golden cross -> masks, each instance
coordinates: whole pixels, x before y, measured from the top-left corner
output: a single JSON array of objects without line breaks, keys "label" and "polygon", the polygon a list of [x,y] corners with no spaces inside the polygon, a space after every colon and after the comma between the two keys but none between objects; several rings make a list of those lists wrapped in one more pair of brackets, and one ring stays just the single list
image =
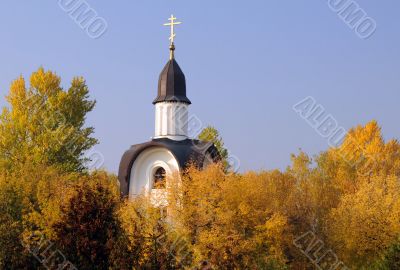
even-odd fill
[{"label": "golden cross", "polygon": [[171,22],[169,23],[164,24],[164,26],[170,26],[171,28],[171,34],[169,40],[171,41],[171,45],[175,44],[174,43],[174,39],[176,35],[174,29],[175,29],[174,26],[177,25],[181,24],[183,22],[175,22],[175,21],[177,18],[172,15],[171,16],[168,20]]}]

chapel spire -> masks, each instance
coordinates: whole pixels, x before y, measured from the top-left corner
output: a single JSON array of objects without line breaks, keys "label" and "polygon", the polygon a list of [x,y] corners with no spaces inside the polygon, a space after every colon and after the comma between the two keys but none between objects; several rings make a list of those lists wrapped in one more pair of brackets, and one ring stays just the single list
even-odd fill
[{"label": "chapel spire", "polygon": [[173,15],[169,19],[170,23],[164,24],[171,27],[170,42],[170,57],[159,77],[157,96],[153,102],[155,111],[155,132],[150,142],[134,145],[123,155],[120,164],[118,178],[122,195],[134,198],[143,194],[149,196],[150,200],[155,207],[167,207],[168,189],[168,179],[176,175],[181,175],[189,165],[194,165],[200,169],[204,168],[212,162],[220,162],[219,154],[213,143],[190,138],[189,109],[190,101],[186,95],[186,85],[185,76],[174,57],[175,46],[174,39],[176,35],[174,27],[180,24]]},{"label": "chapel spire", "polygon": [[185,76],[183,72],[176,61],[174,55],[175,50],[175,46],[174,41],[176,36],[175,31],[175,26],[183,23],[182,22],[178,22],[176,17],[172,16],[168,19],[169,23],[163,24],[166,26],[170,26],[170,59],[162,71],[159,78],[157,98],[152,102],[155,104],[162,102],[176,102],[188,104],[192,104],[186,95],[186,83]]}]

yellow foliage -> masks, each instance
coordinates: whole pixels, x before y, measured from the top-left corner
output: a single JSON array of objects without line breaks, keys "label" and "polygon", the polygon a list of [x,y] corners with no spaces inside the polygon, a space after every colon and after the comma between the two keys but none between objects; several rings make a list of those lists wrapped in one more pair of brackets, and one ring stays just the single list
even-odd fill
[{"label": "yellow foliage", "polygon": [[[164,207],[156,207],[147,195],[120,202],[115,177],[103,172],[96,172],[91,174],[69,173],[44,165],[38,165],[37,160],[47,147],[55,147],[50,135],[63,133],[56,128],[47,134],[33,135],[41,133],[41,126],[28,124],[37,117],[24,113],[21,101],[31,92],[24,89],[24,79],[19,77],[13,84],[8,98],[14,109],[1,114],[0,137],[0,166],[13,164],[12,170],[2,170],[0,180],[0,244],[15,252],[9,253],[0,250],[0,266],[13,260],[21,262],[12,266],[17,270],[27,262],[19,241],[29,242],[29,237],[36,232],[40,232],[50,239],[54,237],[53,224],[60,221],[60,209],[75,193],[75,187],[83,183],[93,184],[100,183],[108,188],[119,207],[115,214],[118,218],[118,246],[114,253],[125,252],[113,266],[123,261],[135,269],[186,269],[200,266],[215,269],[317,269],[316,261],[305,254],[316,256],[311,249],[306,252],[294,244],[294,240],[308,232],[328,251],[332,253],[350,269],[368,269],[373,266],[379,269],[389,257],[393,266],[397,263],[400,229],[400,145],[395,139],[385,142],[376,121],[352,129],[341,146],[326,151],[313,158],[302,152],[292,156],[292,165],[284,172],[276,171],[249,172],[242,174],[226,174],[222,164],[212,165],[203,170],[191,166],[182,174],[167,179],[167,201]],[[30,79],[35,91],[51,95],[59,82],[53,73],[39,71]],[[60,106],[61,102],[73,99],[75,95],[64,92],[48,102],[52,106]],[[70,119],[80,127],[82,119]],[[23,136],[35,138],[35,145]],[[17,134],[7,132],[15,129]],[[80,80],[72,82],[79,85]],[[40,141],[40,147],[35,146]]]},{"label": "yellow foliage", "polygon": [[330,229],[329,234],[333,244],[341,248],[339,249],[341,256],[350,262],[354,261],[359,262],[372,261],[383,257],[384,253],[393,243],[400,234],[400,184],[398,178],[393,176],[387,177],[378,176],[373,178],[368,182],[363,182],[355,194],[349,194],[344,196],[336,209],[333,209],[329,219]]},{"label": "yellow foliage", "polygon": [[170,201],[169,207],[175,227],[180,235],[184,235],[190,242],[194,258],[193,264],[197,265],[203,261],[207,261],[218,269],[239,269],[262,268],[276,264],[285,264],[284,248],[288,246],[291,236],[286,217],[282,212],[287,190],[283,190],[288,181],[277,172],[269,173],[249,173],[245,175],[226,175],[219,165],[213,165],[202,171],[191,167],[183,177],[181,185],[174,185],[179,189],[178,194],[182,194],[180,203],[176,203],[176,197]]},{"label": "yellow foliage", "polygon": [[61,79],[54,73],[40,68],[30,76],[30,86],[26,85],[24,78],[20,77],[12,82],[8,95],[6,99],[11,106],[3,108],[0,118],[0,169],[11,171],[19,164],[31,162],[39,165],[54,166],[62,171],[69,172],[84,171],[87,159],[83,158],[83,153],[97,143],[96,139],[90,137],[93,132],[93,127],[84,127],[86,114],[94,108],[95,102],[88,99],[88,89],[83,78],[74,78],[70,88],[65,91],[60,87]]}]

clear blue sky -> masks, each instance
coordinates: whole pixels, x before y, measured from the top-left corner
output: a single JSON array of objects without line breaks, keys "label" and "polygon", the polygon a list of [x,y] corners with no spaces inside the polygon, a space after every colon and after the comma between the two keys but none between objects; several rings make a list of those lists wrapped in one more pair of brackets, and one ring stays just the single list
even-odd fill
[{"label": "clear blue sky", "polygon": [[[21,74],[27,76],[41,65],[56,72],[63,78],[63,85],[67,86],[74,75],[81,75],[86,78],[93,98],[97,100],[97,106],[88,118],[88,124],[93,125],[101,143],[95,148],[104,154],[106,168],[116,173],[121,155],[130,145],[147,141],[154,133],[154,117],[152,101],[156,95],[158,75],[168,58],[168,29],[162,26],[172,12],[185,23],[177,30],[176,57],[187,77],[188,95],[193,103],[191,109],[204,123],[213,125],[219,129],[229,150],[241,159],[241,170],[284,168],[290,163],[290,154],[301,148],[312,155],[328,148],[327,140],[321,137],[291,109],[294,104],[307,96],[313,96],[345,129],[376,119],[383,128],[385,138],[400,137],[399,113],[400,85],[400,2],[396,0],[379,1],[373,0],[359,0],[358,4],[378,23],[375,35],[366,40],[361,39],[329,8],[326,0],[310,1],[267,0],[247,1],[210,0],[196,1],[167,1],[163,0],[141,1],[124,0],[118,1],[87,1],[108,23],[108,31],[99,39],[90,39],[59,6],[56,0],[36,1],[1,1],[0,6],[0,95],[4,97],[8,90],[10,82]],[[0,104],[5,105],[3,97]]]}]

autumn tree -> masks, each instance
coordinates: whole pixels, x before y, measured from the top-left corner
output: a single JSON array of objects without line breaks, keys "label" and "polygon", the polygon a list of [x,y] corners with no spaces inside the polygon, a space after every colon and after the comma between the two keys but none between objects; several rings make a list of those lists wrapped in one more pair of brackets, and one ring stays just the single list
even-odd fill
[{"label": "autumn tree", "polygon": [[85,127],[86,114],[96,106],[94,101],[89,100],[89,90],[83,78],[77,77],[73,79],[69,88],[65,91],[61,85],[61,79],[54,73],[40,68],[35,72],[31,74],[29,87],[26,83],[22,76],[12,82],[7,99],[9,106],[4,108],[0,116],[0,167],[9,170],[14,168],[16,164],[29,161],[35,164],[43,164],[55,166],[62,171],[81,171],[85,169],[85,162],[89,160],[84,157],[84,152],[96,144],[97,140],[91,137],[94,130],[92,127]]},{"label": "autumn tree", "polygon": [[[182,175],[172,175],[167,181],[166,205],[154,205],[151,196],[147,194],[121,201],[115,176],[102,172],[85,172],[83,152],[96,142],[91,136],[93,129],[84,127],[85,114],[93,108],[94,102],[87,100],[87,88],[81,79],[75,79],[68,91],[61,90],[59,78],[54,74],[40,69],[31,76],[31,85],[27,90],[22,77],[13,83],[8,97],[11,107],[3,110],[0,122],[0,269],[35,269],[41,266],[29,251],[29,246],[36,243],[35,235],[41,235],[49,241],[80,269],[290,269],[301,270],[323,268],[296,244],[296,239],[305,233],[315,236],[315,243],[325,251],[329,250],[350,269],[395,269],[399,268],[400,206],[400,146],[397,140],[384,141],[380,128],[375,121],[351,129],[341,144],[312,157],[301,151],[292,157],[292,164],[283,172],[276,170],[268,171],[226,174],[224,164],[213,164],[201,171],[191,165]],[[200,139],[213,142],[223,157],[228,158],[218,131],[210,127],[201,134]],[[71,133],[79,136],[72,143],[76,148],[71,152],[64,136]]]},{"label": "autumn tree", "polygon": [[61,207],[61,215],[59,221],[54,223],[52,226],[55,244],[78,269],[108,269],[115,260],[121,262],[117,257],[125,253],[116,254],[116,251],[121,251],[119,245],[120,225],[118,219],[115,214],[118,206],[118,192],[105,182],[111,180],[105,173],[89,176],[74,188],[74,195],[68,200],[67,204]]},{"label": "autumn tree", "polygon": [[35,262],[26,249],[21,244],[21,237],[24,229],[22,221],[24,213],[29,207],[28,203],[24,198],[24,190],[18,182],[19,179],[12,176],[2,174],[4,175],[0,175],[0,269],[35,269]]},{"label": "autumn tree", "polygon": [[191,255],[188,249],[188,243],[179,235],[175,229],[174,222],[168,218],[167,209],[163,208],[155,207],[148,196],[138,196],[124,202],[118,213],[120,219],[122,224],[123,234],[128,243],[130,266],[134,269],[159,269],[163,270],[182,269],[191,265]]},{"label": "autumn tree", "polygon": [[191,166],[179,184],[173,185],[174,190],[170,192],[169,214],[174,222],[175,229],[189,245],[193,255],[193,265],[198,265],[207,261],[214,269],[281,269],[285,263],[285,257],[284,250],[290,241],[291,236],[286,217],[281,211],[280,205],[283,201],[283,193],[288,191],[280,190],[274,183],[275,177],[279,178],[279,174],[259,174],[250,173],[246,175],[226,175],[218,165],[212,165],[201,172]]},{"label": "autumn tree", "polygon": [[[399,227],[399,183],[398,179],[400,175],[400,145],[397,140],[385,141],[381,133],[381,129],[375,120],[363,126],[358,126],[350,130],[341,145],[320,154],[317,158],[317,168],[330,186],[330,192],[328,189],[325,195],[334,194],[330,199],[330,213],[322,219],[325,224],[325,238],[338,254],[349,266],[361,269],[380,260],[400,234]],[[321,208],[327,206],[321,202]]]},{"label": "autumn tree", "polygon": [[0,177],[0,253],[0,264],[7,269],[35,269],[39,261],[34,258],[31,251],[26,247],[33,243],[31,237],[38,232],[48,235],[49,230],[48,225],[53,220],[57,218],[59,205],[62,204],[63,195],[67,195],[63,186],[68,183],[73,176],[64,176],[60,174],[54,169],[27,163],[18,165],[12,172],[7,171],[3,171]]},{"label": "autumn tree", "polygon": [[400,184],[397,178],[393,177],[372,177],[369,182],[363,182],[355,194],[349,194],[344,196],[337,208],[333,209],[329,220],[330,226],[330,238],[335,246],[340,247],[338,251],[343,259],[345,259],[351,264],[359,267],[367,262],[371,263],[382,258],[400,234]]},{"label": "autumn tree", "polygon": [[58,213],[58,209],[62,202],[51,198],[62,198],[64,194],[59,191],[65,191],[65,184],[70,177],[64,174],[68,172],[83,172],[87,160],[84,156],[84,152],[93,146],[98,141],[91,137],[94,128],[84,126],[86,114],[93,109],[95,102],[88,99],[88,89],[83,78],[74,78],[69,88],[65,92],[61,86],[61,79],[54,73],[40,68],[30,76],[30,85],[27,86],[22,76],[12,82],[7,99],[9,106],[4,108],[0,116],[0,170],[2,174],[0,184],[1,209],[0,216],[0,265],[6,269],[29,269],[38,263],[24,246],[32,232],[40,231],[49,232],[50,220],[56,220]]},{"label": "autumn tree", "polygon": [[360,183],[367,181],[374,176],[381,175],[385,176],[394,175],[400,178],[400,145],[398,141],[393,139],[386,142],[382,136],[381,129],[376,121],[372,121],[363,126],[360,125],[354,128],[350,129],[341,145],[335,148],[331,148],[317,157],[318,166],[321,171],[334,181],[336,187],[343,193],[353,193],[357,191]]}]

